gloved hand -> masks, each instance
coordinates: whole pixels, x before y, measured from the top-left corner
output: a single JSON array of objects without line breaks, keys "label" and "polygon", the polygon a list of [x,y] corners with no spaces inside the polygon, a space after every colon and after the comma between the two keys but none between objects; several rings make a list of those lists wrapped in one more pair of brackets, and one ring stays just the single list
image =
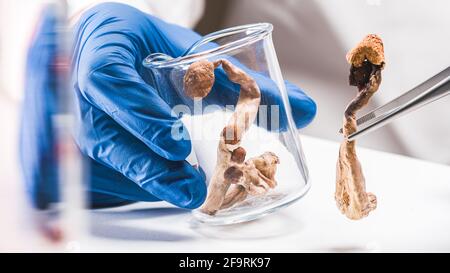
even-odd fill
[{"label": "gloved hand", "polygon": [[[129,6],[115,3],[107,3],[98,5],[84,13],[74,30],[74,43],[72,77],[77,99],[77,114],[80,121],[76,141],[82,152],[91,159],[91,183],[92,201],[94,206],[107,206],[121,203],[127,200],[144,201],[164,200],[183,208],[195,208],[201,205],[207,195],[203,172],[184,161],[192,148],[189,140],[174,140],[171,135],[173,128],[179,127],[182,132],[183,126],[179,119],[171,111],[171,107],[183,102],[175,91],[169,89],[158,92],[151,84],[149,71],[142,66],[142,61],[149,53],[160,52],[175,57],[180,55],[200,37],[196,32],[174,25],[169,24]],[[299,89],[291,84],[287,84],[290,100],[297,126],[304,127],[315,117],[316,104]],[[212,92],[206,103],[234,104],[237,96],[230,91],[230,96],[219,95]],[[273,90],[261,87],[262,95],[272,101],[262,101],[267,104],[276,103],[280,99]]]}]

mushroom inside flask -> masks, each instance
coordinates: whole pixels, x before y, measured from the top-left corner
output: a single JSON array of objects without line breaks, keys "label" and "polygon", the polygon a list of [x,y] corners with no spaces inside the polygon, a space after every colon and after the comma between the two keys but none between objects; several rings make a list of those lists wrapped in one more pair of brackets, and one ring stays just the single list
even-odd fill
[{"label": "mushroom inside flask", "polygon": [[200,209],[203,213],[214,215],[221,209],[229,208],[243,201],[250,195],[262,195],[266,193],[277,185],[275,180],[276,166],[279,162],[278,157],[272,152],[266,152],[259,156],[245,160],[246,156],[246,151],[241,145],[242,138],[256,118],[261,98],[260,90],[253,78],[227,60],[222,59],[212,62],[205,60],[196,62],[190,65],[184,77],[184,91],[186,95],[194,99],[207,97],[214,83],[214,69],[221,65],[229,80],[240,85],[239,97],[235,110],[227,124],[222,131],[217,149],[217,162],[209,186],[206,200]]},{"label": "mushroom inside flask", "polygon": [[378,89],[381,82],[381,71],[384,67],[385,63],[384,58],[384,47],[381,38],[376,35],[372,34],[366,36],[358,45],[347,54],[347,59],[351,66],[349,80],[349,84],[358,88],[358,92],[356,96],[345,109],[343,120],[343,133],[345,138],[340,147],[336,171],[336,186],[335,197],[336,203],[340,211],[350,219],[357,220],[367,216],[372,211],[377,207],[377,199],[374,194],[366,191],[366,185],[361,165],[356,154],[356,141],[348,141],[347,137],[357,130],[356,113],[367,104],[372,96]]}]

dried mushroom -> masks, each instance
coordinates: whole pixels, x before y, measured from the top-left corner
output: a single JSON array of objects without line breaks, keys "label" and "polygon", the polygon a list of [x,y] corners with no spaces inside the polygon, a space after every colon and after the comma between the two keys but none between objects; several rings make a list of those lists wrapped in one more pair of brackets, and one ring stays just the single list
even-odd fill
[{"label": "dried mushroom", "polygon": [[339,154],[339,158],[337,163],[335,200],[340,211],[350,219],[357,220],[367,216],[377,205],[377,199],[374,194],[366,192],[365,180],[360,163],[356,154],[355,142],[346,138],[357,130],[356,113],[367,104],[372,96],[378,89],[381,82],[381,71],[385,66],[383,43],[381,39],[376,35],[371,34],[367,36],[352,50],[347,55],[347,61],[351,64],[349,80],[349,84],[358,88],[358,94],[345,109],[343,121],[343,133],[345,138],[340,147]]}]

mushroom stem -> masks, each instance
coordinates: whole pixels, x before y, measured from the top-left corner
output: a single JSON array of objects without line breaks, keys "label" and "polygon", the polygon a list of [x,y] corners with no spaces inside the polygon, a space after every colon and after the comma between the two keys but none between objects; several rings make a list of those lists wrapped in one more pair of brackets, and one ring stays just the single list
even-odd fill
[{"label": "mushroom stem", "polygon": [[336,171],[336,187],[335,198],[337,205],[341,212],[351,219],[356,220],[367,216],[369,212],[375,209],[377,205],[377,200],[374,194],[366,192],[365,180],[360,163],[356,154],[355,141],[350,141],[346,138],[357,130],[356,116],[356,112],[368,104],[369,100],[378,89],[381,82],[381,71],[384,67],[384,59],[383,44],[380,38],[375,35],[369,35],[352,50],[347,54],[347,59],[351,65],[349,81],[351,85],[358,86],[358,94],[349,104],[345,109],[343,121],[343,133],[345,138],[340,147]]}]

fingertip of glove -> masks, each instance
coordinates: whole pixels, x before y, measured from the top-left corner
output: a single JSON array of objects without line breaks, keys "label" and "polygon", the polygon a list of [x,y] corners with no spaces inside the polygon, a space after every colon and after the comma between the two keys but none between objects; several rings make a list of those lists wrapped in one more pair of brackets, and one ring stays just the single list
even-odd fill
[{"label": "fingertip of glove", "polygon": [[188,209],[194,209],[200,206],[206,198],[207,189],[205,181],[205,176],[195,167],[191,165],[186,161],[180,161],[178,162],[166,162],[166,166],[157,175],[153,175],[153,173],[147,182],[141,183],[141,188],[160,199],[168,202],[178,207]]},{"label": "fingertip of glove", "polygon": [[287,88],[289,91],[290,104],[291,104],[294,117],[297,128],[302,128],[306,126],[311,123],[314,119],[317,113],[317,105],[315,101],[310,97],[302,90],[298,87],[291,83],[286,81],[285,83]]},{"label": "fingertip of glove", "polygon": [[205,181],[205,177],[200,171],[193,167],[192,166],[192,170],[190,174],[190,177],[186,179],[186,183],[185,183],[183,191],[184,195],[178,202],[177,206],[187,209],[196,209],[202,205],[206,198],[207,191],[207,187]]},{"label": "fingertip of glove", "polygon": [[300,118],[296,118],[296,125],[298,128],[302,128],[306,126],[311,123],[314,119],[317,113],[317,105],[314,100],[308,97],[305,98],[305,99],[300,102],[301,106],[296,110],[300,112],[301,113],[294,114],[294,116],[298,116]]}]

